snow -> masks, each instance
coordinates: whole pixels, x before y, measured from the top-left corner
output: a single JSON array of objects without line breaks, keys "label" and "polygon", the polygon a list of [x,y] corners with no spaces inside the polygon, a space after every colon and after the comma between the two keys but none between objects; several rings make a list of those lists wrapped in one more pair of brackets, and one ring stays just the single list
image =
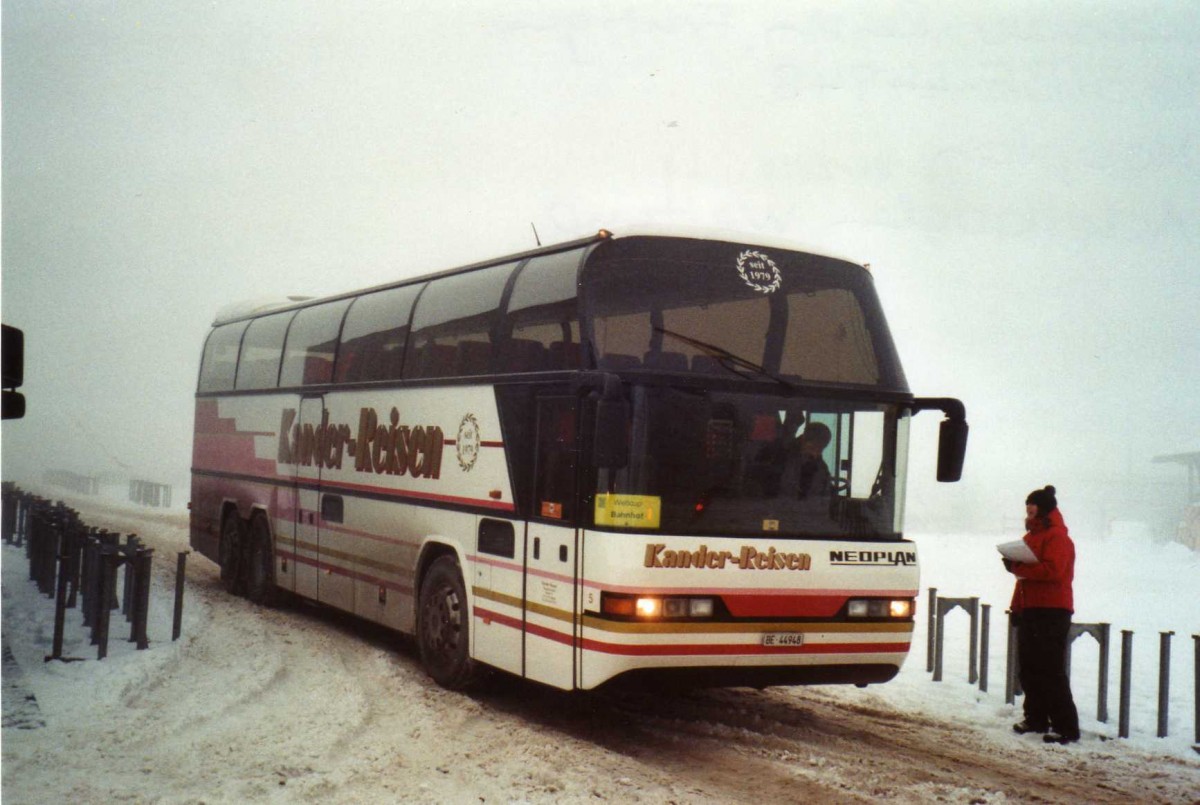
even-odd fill
[{"label": "snow", "polygon": [[[3,793],[6,802],[74,801],[195,802],[584,802],[744,802],[788,799],[982,802],[1120,800],[1194,801],[1200,789],[1200,757],[1194,749],[1192,635],[1200,631],[1200,603],[1195,595],[1200,556],[1176,544],[1152,543],[1135,528],[1115,530],[1107,539],[1077,539],[1076,621],[1113,624],[1108,724],[1096,721],[1097,650],[1088,636],[1074,644],[1073,683],[1084,735],[1081,744],[1051,748],[1009,731],[1020,710],[1004,702],[1003,612],[1012,588],[993,547],[1004,534],[917,535],[924,585],[947,597],[977,596],[992,608],[989,691],[967,683],[967,615],[957,609],[946,618],[944,681],[934,684],[925,667],[925,596],[922,592],[912,654],[896,681],[868,688],[836,687],[572,696],[513,681],[470,696],[443,691],[425,677],[410,644],[383,630],[310,606],[264,610],[222,593],[213,564],[195,554],[189,560],[182,639],[170,642],[175,554],[187,549],[186,516],[89,499],[70,499],[88,523],[136,533],[156,548],[149,651],[135,651],[121,618],[115,617],[108,659],[98,662],[74,611],[68,612],[66,654],[83,662],[44,662],[52,637],[53,605],[30,583],[22,550],[5,545],[2,553],[4,666]],[[1131,738],[1116,740],[1121,628],[1134,630]],[[1173,630],[1169,738],[1156,738],[1159,631]]]}]

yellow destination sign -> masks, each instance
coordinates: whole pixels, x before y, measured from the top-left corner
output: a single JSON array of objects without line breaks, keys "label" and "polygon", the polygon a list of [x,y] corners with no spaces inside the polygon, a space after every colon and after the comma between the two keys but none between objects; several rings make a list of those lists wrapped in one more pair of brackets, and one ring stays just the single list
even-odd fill
[{"label": "yellow destination sign", "polygon": [[661,498],[657,496],[618,494],[598,494],[595,499],[594,521],[597,526],[658,529],[660,525]]}]

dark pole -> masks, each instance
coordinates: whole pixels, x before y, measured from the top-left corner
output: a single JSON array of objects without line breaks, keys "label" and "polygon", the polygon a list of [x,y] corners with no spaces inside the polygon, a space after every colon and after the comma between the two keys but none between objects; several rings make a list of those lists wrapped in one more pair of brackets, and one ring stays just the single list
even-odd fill
[{"label": "dark pole", "polygon": [[135,574],[137,579],[136,586],[135,614],[134,619],[137,649],[144,650],[149,647],[147,628],[151,579],[153,549],[141,548],[133,561],[136,565]]},{"label": "dark pole", "polygon": [[180,638],[182,618],[186,562],[189,551],[178,552],[177,561],[177,569],[175,591],[174,612],[172,636],[172,642]]},{"label": "dark pole", "polygon": [[1175,633],[1172,631],[1160,632],[1160,658],[1158,700],[1158,726],[1157,737],[1167,737],[1168,733],[1169,698],[1170,676],[1170,660],[1171,636]]},{"label": "dark pole", "polygon": [[51,655],[45,659],[62,660],[68,580],[67,565],[69,561],[69,553],[64,540],[59,558],[60,566],[56,587],[54,630]]},{"label": "dark pole", "polygon": [[980,636],[980,654],[979,685],[981,691],[986,692],[988,688],[988,669],[989,659],[990,605],[982,604],[982,610]]},{"label": "dark pole", "polygon": [[1119,720],[1118,735],[1122,738],[1129,738],[1132,653],[1133,632],[1129,630],[1122,630],[1121,675],[1120,683]]}]

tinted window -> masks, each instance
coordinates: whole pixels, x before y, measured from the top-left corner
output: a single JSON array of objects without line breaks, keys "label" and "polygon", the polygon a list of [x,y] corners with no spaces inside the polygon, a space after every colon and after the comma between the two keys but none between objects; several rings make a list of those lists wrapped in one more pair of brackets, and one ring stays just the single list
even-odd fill
[{"label": "tinted window", "polygon": [[[631,425],[628,438],[629,463],[617,470],[596,470],[591,509],[592,522],[601,527],[702,535],[900,539],[906,472],[904,461],[910,415],[898,406],[759,393],[745,394],[631,385],[630,389]],[[538,451],[555,446],[539,429]],[[548,465],[551,474],[571,478],[574,474]],[[542,490],[538,500],[558,499]]]},{"label": "tinted window", "polygon": [[493,371],[492,350],[496,315],[506,282],[516,264],[506,264],[476,271],[444,277],[431,282],[417,304],[404,372],[405,377],[426,378],[485,374]]},{"label": "tinted window", "polygon": [[342,300],[299,310],[288,332],[280,378],[280,387],[330,383],[333,378],[333,366],[339,330],[342,318],[351,300]]},{"label": "tinted window", "polygon": [[521,372],[579,367],[579,334],[577,288],[578,269],[582,256],[580,249],[531,259],[521,270],[517,278],[508,307],[511,338],[503,345],[499,370],[507,372]]},{"label": "tinted window", "polygon": [[213,330],[208,337],[203,353],[198,388],[200,392],[233,390],[241,337],[247,326],[246,322],[240,322],[219,327]]},{"label": "tinted window", "polygon": [[236,389],[254,389],[275,388],[277,384],[283,344],[289,322],[294,314],[287,312],[252,320],[244,336],[237,372]]},{"label": "tinted window", "polygon": [[[860,266],[803,253],[770,250],[770,254],[728,244],[670,240],[626,244],[627,251],[655,251],[646,257],[592,261],[584,274],[596,366],[611,371],[634,370],[685,372],[754,379],[778,376],[790,381],[841,383],[906,388],[869,275]],[[667,251],[677,247],[690,259],[677,259]]]},{"label": "tinted window", "polygon": [[354,300],[346,317],[337,358],[336,382],[356,382],[400,379],[409,329],[409,319],[413,302],[424,284],[417,284],[395,288],[362,296]]}]

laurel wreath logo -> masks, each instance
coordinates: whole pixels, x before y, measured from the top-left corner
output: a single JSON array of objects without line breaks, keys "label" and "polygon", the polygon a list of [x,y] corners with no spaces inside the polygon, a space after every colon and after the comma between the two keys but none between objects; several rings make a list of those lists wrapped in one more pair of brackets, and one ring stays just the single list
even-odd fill
[{"label": "laurel wreath logo", "polygon": [[781,287],[782,279],[781,273],[773,260],[764,253],[753,250],[746,250],[739,255],[736,266],[739,275],[746,284],[757,291],[766,294],[772,293]]},{"label": "laurel wreath logo", "polygon": [[478,458],[481,442],[480,427],[473,414],[468,413],[463,418],[458,429],[456,441],[456,454],[458,462],[463,471],[468,472],[474,467]]}]

